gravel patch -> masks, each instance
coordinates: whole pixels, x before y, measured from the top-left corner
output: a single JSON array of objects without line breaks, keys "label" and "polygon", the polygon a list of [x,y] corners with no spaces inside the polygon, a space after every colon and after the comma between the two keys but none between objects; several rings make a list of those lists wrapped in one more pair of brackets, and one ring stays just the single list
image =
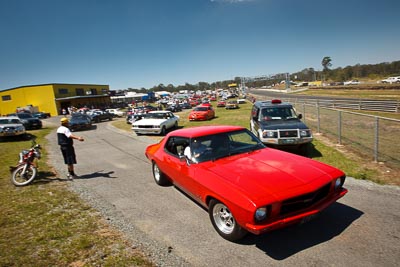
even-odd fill
[{"label": "gravel patch", "polygon": [[[150,261],[157,266],[193,266],[187,260],[175,254],[173,248],[151,239],[147,234],[139,229],[130,221],[125,218],[114,206],[92,191],[80,185],[80,182],[68,182],[68,189],[76,194],[85,202],[98,211],[109,225],[123,234],[126,239],[130,242],[132,248],[140,250],[147,258]],[[62,160],[58,145],[57,145],[55,130],[46,137],[49,143],[46,149],[48,153],[49,163],[54,169],[58,178],[66,179],[66,167]],[[60,117],[53,117],[44,121],[46,126],[58,127]],[[116,131],[121,131],[111,126]]]}]

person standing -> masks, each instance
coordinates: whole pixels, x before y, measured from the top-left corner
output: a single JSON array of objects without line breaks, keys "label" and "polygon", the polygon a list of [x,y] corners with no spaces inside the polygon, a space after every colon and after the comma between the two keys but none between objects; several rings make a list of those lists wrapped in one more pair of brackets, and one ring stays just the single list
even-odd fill
[{"label": "person standing", "polygon": [[75,135],[73,135],[68,127],[69,126],[69,122],[68,118],[64,117],[65,118],[61,118],[60,123],[61,121],[61,126],[57,129],[57,133],[58,143],[60,147],[63,156],[64,162],[68,167],[68,173],[67,177],[70,179],[77,178],[77,176],[74,171],[74,164],[77,164],[75,152],[73,144],[73,139],[79,140],[80,141],[84,141],[84,139]]}]

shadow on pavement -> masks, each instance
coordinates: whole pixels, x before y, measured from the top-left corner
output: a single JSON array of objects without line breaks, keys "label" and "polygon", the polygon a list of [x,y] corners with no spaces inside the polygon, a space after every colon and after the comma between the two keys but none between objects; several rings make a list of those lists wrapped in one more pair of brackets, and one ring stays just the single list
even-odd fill
[{"label": "shadow on pavement", "polygon": [[245,245],[254,245],[275,260],[283,260],[301,251],[325,242],[339,235],[355,221],[365,213],[361,211],[340,203],[334,203],[334,204],[321,213],[317,218],[307,223],[299,225],[295,225],[290,227],[266,233],[260,236],[250,235],[239,243]]},{"label": "shadow on pavement", "polygon": [[81,175],[80,174],[78,178],[75,179],[85,179],[102,178],[118,178],[115,176],[110,176],[115,172],[113,171],[105,172],[102,170],[103,171],[98,171],[93,173]]}]

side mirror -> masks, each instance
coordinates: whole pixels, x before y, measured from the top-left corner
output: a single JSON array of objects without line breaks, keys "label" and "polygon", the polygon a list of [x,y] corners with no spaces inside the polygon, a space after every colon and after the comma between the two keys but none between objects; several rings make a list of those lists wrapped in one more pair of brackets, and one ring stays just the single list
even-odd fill
[{"label": "side mirror", "polygon": [[302,114],[298,114],[298,119],[302,119]]},{"label": "side mirror", "polygon": [[187,166],[190,166],[191,164],[191,160],[184,155],[179,155],[179,158],[181,162],[186,162]]}]

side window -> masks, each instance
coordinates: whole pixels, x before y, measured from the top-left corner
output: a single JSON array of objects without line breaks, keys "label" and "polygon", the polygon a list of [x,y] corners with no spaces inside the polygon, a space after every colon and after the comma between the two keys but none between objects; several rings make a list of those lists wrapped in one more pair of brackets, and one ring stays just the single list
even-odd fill
[{"label": "side window", "polygon": [[173,137],[170,137],[166,144],[165,149],[168,153],[178,157],[184,153],[184,149],[189,145],[189,139],[187,138],[181,137],[177,137],[171,136]]},{"label": "side window", "polygon": [[253,106],[251,116],[253,120],[258,121],[259,109],[255,106]]},{"label": "side window", "polygon": [[2,101],[7,101],[11,100],[11,95],[6,95],[2,96]]}]

